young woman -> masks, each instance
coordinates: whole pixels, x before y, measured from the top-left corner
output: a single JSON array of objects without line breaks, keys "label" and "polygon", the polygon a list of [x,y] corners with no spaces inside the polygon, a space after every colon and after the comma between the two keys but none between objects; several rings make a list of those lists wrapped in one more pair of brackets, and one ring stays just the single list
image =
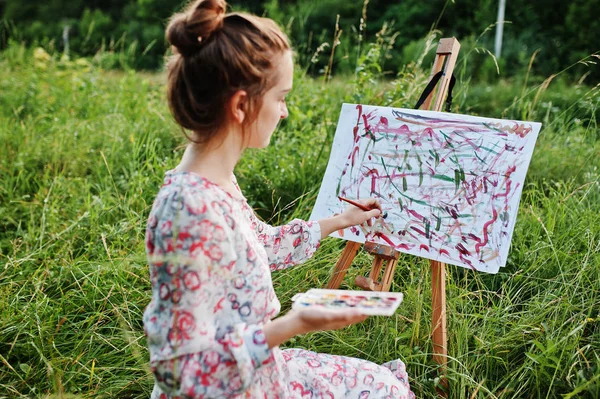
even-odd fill
[{"label": "young woman", "polygon": [[234,168],[245,148],[266,148],[279,121],[288,115],[284,97],[292,88],[293,69],[292,52],[285,36],[272,20],[245,14],[227,13],[225,0],[199,0],[172,18],[165,35],[176,53],[168,65],[168,98],[171,111],[177,123],[189,132],[189,142],[179,166],[167,173],[148,220],[146,244],[152,282],[152,299],[143,316],[155,382],[152,398],[407,398],[412,397],[404,365],[399,360],[380,366],[364,360],[316,353],[298,349],[279,350],[278,345],[296,335],[319,330],[337,329],[364,320],[366,316],[354,312],[301,310],[278,317],[280,304],[274,291],[270,273],[300,263],[314,254],[322,238],[339,229],[367,222],[381,213],[379,203],[374,199],[361,201],[370,211],[350,207],[340,215],[316,222],[296,220],[284,226],[272,227],[259,220],[244,198],[233,175]]}]

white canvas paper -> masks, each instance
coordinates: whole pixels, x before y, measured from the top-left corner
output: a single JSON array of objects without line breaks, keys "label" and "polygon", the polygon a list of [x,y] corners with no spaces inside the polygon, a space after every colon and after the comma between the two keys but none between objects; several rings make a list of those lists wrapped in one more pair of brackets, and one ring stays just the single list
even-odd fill
[{"label": "white canvas paper", "polygon": [[372,228],[355,227],[332,235],[357,242],[372,241],[391,246],[398,251],[494,274],[506,263],[524,181],[541,123],[504,120],[445,113],[352,104],[343,104],[329,161],[311,218],[318,219],[342,212],[348,204],[339,200],[338,195],[354,200],[375,197],[382,203],[383,215]]}]

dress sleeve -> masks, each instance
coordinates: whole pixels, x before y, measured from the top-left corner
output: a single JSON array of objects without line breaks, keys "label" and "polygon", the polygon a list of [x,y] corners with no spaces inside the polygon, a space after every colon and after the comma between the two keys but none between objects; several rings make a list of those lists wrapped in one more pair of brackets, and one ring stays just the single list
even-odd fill
[{"label": "dress sleeve", "polygon": [[[319,223],[315,221],[304,221],[300,219],[295,219],[286,225],[280,226],[272,226],[260,220],[248,204],[246,204],[246,211],[260,243],[264,246],[268,256],[271,271],[285,269],[303,262],[311,257],[320,246],[321,235],[321,231]],[[233,183],[242,194],[236,178],[233,174],[231,178]]]},{"label": "dress sleeve", "polygon": [[[144,315],[144,325],[157,382],[168,392],[181,389],[193,379],[190,386],[200,390],[208,397],[227,397],[245,390],[253,380],[256,369],[273,361],[273,356],[264,336],[263,323],[251,323],[237,312],[233,313],[230,300],[232,281],[243,272],[246,260],[244,242],[236,240],[234,232],[235,222],[226,209],[232,205],[224,201],[203,198],[195,192],[188,193],[184,190],[167,195],[162,206],[154,207],[148,224],[146,245],[150,262],[153,297]],[[177,378],[169,370],[161,380],[159,369],[166,363],[181,361],[183,355],[187,355],[185,373]],[[238,297],[239,301],[252,299]]]},{"label": "dress sleeve", "polygon": [[269,259],[270,267],[271,271],[285,269],[303,262],[311,257],[319,247],[321,238],[321,230],[318,222],[295,219],[286,225],[278,226],[272,226],[262,221],[250,210],[252,224],[259,240],[263,244]]}]

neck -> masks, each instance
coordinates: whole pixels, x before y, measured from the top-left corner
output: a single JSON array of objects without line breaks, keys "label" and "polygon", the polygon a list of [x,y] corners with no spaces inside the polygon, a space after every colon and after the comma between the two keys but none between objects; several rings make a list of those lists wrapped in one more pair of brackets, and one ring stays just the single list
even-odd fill
[{"label": "neck", "polygon": [[231,185],[231,176],[237,163],[239,160],[243,151],[243,147],[240,139],[242,135],[232,132],[225,132],[223,141],[220,144],[218,139],[213,142],[202,144],[196,144],[192,143],[188,144],[181,161],[176,170],[196,173],[213,182],[225,188]]}]

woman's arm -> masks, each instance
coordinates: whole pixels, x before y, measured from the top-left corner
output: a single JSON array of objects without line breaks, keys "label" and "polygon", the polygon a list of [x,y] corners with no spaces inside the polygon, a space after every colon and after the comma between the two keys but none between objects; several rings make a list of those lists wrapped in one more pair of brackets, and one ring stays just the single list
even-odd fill
[{"label": "woman's arm", "polygon": [[381,214],[380,205],[376,198],[357,201],[370,210],[366,211],[354,206],[349,206],[342,214],[317,221],[305,221],[296,219],[283,226],[271,226],[260,220],[248,206],[248,215],[260,241],[265,248],[268,255],[271,270],[281,270],[298,264],[310,258],[318,248],[321,240],[335,231],[367,222],[369,225],[371,219]]},{"label": "woman's arm", "polygon": [[270,348],[280,345],[296,335],[304,334],[313,331],[320,331],[340,329],[350,325],[364,321],[368,317],[355,310],[332,310],[315,308],[313,309],[307,309],[293,310],[285,315],[274,320],[270,323],[264,325],[263,330],[267,344]]}]

